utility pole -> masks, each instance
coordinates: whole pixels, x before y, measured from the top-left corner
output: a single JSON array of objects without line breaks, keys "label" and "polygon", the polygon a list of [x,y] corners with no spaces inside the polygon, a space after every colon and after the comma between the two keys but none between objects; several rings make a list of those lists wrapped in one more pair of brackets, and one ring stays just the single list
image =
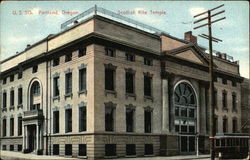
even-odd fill
[{"label": "utility pole", "polygon": [[[209,107],[210,114],[209,129],[210,133],[209,134],[212,139],[215,135],[215,125],[217,124],[214,124],[215,111],[214,102],[214,77],[213,64],[212,41],[218,43],[219,41],[222,42],[220,39],[212,37],[212,23],[218,22],[219,21],[225,19],[225,17],[217,19],[213,21],[211,21],[211,18],[225,12],[225,10],[218,12],[212,15],[211,16],[211,12],[215,10],[224,6],[224,4],[194,16],[194,18],[199,17],[205,14],[207,14],[207,17],[202,18],[198,20],[194,21],[194,24],[203,21],[207,19],[209,21],[206,23],[201,25],[194,28],[195,29],[202,28],[200,27],[208,26],[208,35],[204,34],[200,35],[199,36],[208,40],[209,40],[209,63],[209,82],[210,89],[209,93],[210,97],[210,109]],[[214,148],[214,140],[211,140],[210,152],[211,156],[211,160],[213,160],[215,159]]]}]

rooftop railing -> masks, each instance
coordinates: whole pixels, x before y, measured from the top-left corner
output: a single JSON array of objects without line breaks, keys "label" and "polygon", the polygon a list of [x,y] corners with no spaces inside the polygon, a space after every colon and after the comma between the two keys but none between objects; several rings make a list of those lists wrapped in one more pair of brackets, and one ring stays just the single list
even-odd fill
[{"label": "rooftop railing", "polygon": [[159,35],[159,34],[163,33],[168,34],[168,33],[148,25],[142,23],[132,19],[118,14],[109,10],[99,7],[95,6],[78,15],[67,21],[62,24],[61,25],[61,29],[66,29],[73,25],[75,21],[81,22],[81,21],[85,20],[94,15],[99,15],[119,22],[136,28],[150,33]]}]

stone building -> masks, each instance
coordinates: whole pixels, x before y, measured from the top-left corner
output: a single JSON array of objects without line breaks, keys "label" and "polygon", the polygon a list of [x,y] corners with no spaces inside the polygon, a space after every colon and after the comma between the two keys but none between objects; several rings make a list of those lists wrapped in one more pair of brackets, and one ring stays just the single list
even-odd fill
[{"label": "stone building", "polygon": [[[96,158],[133,156],[156,155],[167,155],[190,154],[195,153],[198,139],[199,152],[207,154],[209,147],[208,135],[210,130],[209,119],[209,58],[204,48],[198,46],[192,32],[186,32],[184,40],[177,38],[148,26],[137,23],[141,28],[98,14],[104,10],[98,7],[87,11],[93,15],[73,24],[59,33],[51,35],[32,45],[27,45],[25,50],[1,62],[1,150],[21,151],[25,153],[33,152],[37,154],[45,154],[65,156]],[[243,79],[239,73],[239,66],[237,62],[229,60],[226,54],[217,53],[214,57],[215,83],[216,128],[217,132],[236,132],[241,125],[241,83]]]},{"label": "stone building", "polygon": [[242,125],[240,129],[239,127],[239,131],[245,133],[250,133],[250,114],[249,116],[250,110],[250,80],[245,78],[244,79],[244,80],[241,86],[241,91],[242,95],[246,95],[244,96],[242,96],[241,106],[242,112]]}]

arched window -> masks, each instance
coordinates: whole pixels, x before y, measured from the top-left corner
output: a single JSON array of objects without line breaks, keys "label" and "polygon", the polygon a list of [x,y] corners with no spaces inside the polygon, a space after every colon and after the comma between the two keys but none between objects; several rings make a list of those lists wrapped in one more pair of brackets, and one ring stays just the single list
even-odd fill
[{"label": "arched window", "polygon": [[178,85],[174,91],[174,102],[175,118],[175,122],[174,120],[175,126],[175,131],[181,133],[195,133],[196,129],[196,105],[197,107],[196,101],[196,97],[194,91],[190,85],[188,83],[184,82],[179,84]]},{"label": "arched window", "polygon": [[31,87],[30,94],[30,110],[35,110],[40,109],[41,98],[40,97],[40,83],[37,81],[33,82],[33,83]]},{"label": "arched window", "polygon": [[31,89],[31,93],[36,96],[40,95],[40,85],[36,80],[32,85]]}]

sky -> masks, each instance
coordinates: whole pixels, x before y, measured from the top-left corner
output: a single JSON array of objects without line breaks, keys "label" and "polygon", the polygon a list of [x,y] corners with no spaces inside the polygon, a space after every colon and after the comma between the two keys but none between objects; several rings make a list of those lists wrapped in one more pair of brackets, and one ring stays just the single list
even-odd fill
[{"label": "sky", "polygon": [[[205,21],[194,25],[193,22],[200,18],[194,19],[193,16],[195,15],[223,4],[225,4],[225,6],[212,12],[212,14],[220,11],[225,10],[223,14],[213,17],[212,21],[225,16],[226,19],[212,24],[212,36],[223,40],[223,42],[217,43],[213,43],[213,49],[234,57],[234,60],[239,60],[240,64],[240,75],[249,79],[249,4],[245,1],[153,1],[104,1],[106,2],[98,1],[5,1],[1,2],[0,15],[0,23],[1,33],[0,31],[1,45],[0,60],[3,60],[15,54],[24,50],[27,44],[32,44],[44,38],[50,34],[54,34],[62,31],[61,24],[79,14],[96,5],[114,12],[121,15],[135,20],[164,31],[175,37],[183,39],[185,32],[192,31],[194,35],[204,34],[208,34],[207,27],[203,27],[195,30],[193,28],[201,24],[205,23]],[[208,48],[208,40],[198,37],[198,44]],[[48,12],[53,13],[58,13],[56,14],[48,14]],[[129,12],[135,14],[125,14]]]}]

